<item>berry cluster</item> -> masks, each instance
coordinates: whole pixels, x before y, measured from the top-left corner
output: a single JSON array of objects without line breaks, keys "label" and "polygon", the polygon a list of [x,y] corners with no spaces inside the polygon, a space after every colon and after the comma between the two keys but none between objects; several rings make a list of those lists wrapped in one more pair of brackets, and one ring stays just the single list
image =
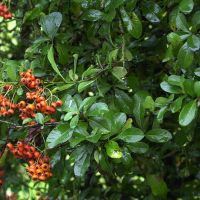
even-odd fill
[{"label": "berry cluster", "polygon": [[[26,92],[26,96],[27,102],[23,101],[23,100],[16,104],[11,103],[10,100],[5,97],[1,93],[0,96],[0,105],[2,106],[0,111],[0,115],[3,115],[4,117],[8,115],[12,115],[14,114],[14,110],[17,109],[21,112],[19,116],[22,120],[24,120],[28,118],[35,118],[36,112],[38,112],[43,113],[45,118],[45,115],[54,115],[56,111],[56,107],[60,106],[64,103],[60,100],[55,101],[57,102],[53,102],[49,105],[47,104],[47,100],[45,100],[44,93],[44,88],[40,87],[41,81],[40,79],[36,79],[34,75],[32,74],[32,70],[28,68],[27,73],[23,72],[19,75],[22,77],[21,80],[22,84],[29,88],[29,89],[33,89]],[[6,92],[8,92],[14,88],[10,85],[5,85],[2,89]],[[51,120],[47,122],[56,122],[54,121],[56,120],[52,119]],[[28,124],[33,124],[37,122],[33,121]],[[28,101],[33,101],[32,103],[28,103]]]},{"label": "berry cluster", "polygon": [[0,2],[0,16],[4,17],[4,19],[12,19],[12,15],[13,17],[12,13],[9,12],[9,10],[5,4],[4,6],[2,2]]},{"label": "berry cluster", "polygon": [[41,83],[41,80],[40,79],[36,79],[34,75],[32,74],[32,70],[30,69],[28,69],[26,73],[24,72],[23,72],[20,74],[21,78],[21,82],[22,84],[27,86],[27,87],[31,89],[36,88],[38,88]]},{"label": "berry cluster", "polygon": [[26,167],[26,171],[29,172],[29,177],[33,179],[31,180],[38,181],[36,180],[44,181],[53,176],[52,171],[51,173],[51,168],[49,164],[49,157],[48,155],[44,155],[38,152],[34,146],[30,146],[25,142],[27,141],[21,142],[23,141],[18,141],[17,144],[17,148],[14,148],[12,143],[7,143],[7,145],[6,145],[8,149],[15,157],[16,158],[22,158],[27,161],[28,161],[29,165],[30,166]]},{"label": "berry cluster", "polygon": [[[0,176],[1,178],[4,174],[4,172],[2,171],[0,171]],[[0,186],[1,184],[2,186],[3,182],[0,178]],[[1,165],[0,163],[0,167],[1,169]]]},{"label": "berry cluster", "polygon": [[10,194],[12,195],[6,195],[6,199],[18,200],[17,199],[17,197],[13,196],[16,194],[12,193]]}]

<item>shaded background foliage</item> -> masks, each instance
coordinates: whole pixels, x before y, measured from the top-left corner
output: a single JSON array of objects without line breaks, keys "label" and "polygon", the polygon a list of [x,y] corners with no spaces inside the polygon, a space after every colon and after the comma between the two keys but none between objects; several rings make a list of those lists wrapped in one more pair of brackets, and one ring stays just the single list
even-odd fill
[{"label": "shaded background foliage", "polygon": [[[41,78],[52,92],[64,101],[64,106],[57,111],[55,118],[62,123],[56,128],[47,126],[42,132],[46,140],[46,145],[53,169],[54,177],[46,183],[31,182],[24,174],[24,167],[26,163],[13,157],[5,152],[0,161],[4,166],[4,184],[1,188],[0,199],[4,198],[6,191],[11,190],[21,199],[36,199],[36,191],[40,191],[51,199],[55,199],[58,195],[60,199],[152,199],[199,199],[199,167],[198,163],[199,155],[199,116],[198,112],[199,98],[199,18],[200,3],[196,0],[151,1],[141,0],[99,0],[29,1],[11,1],[10,9],[14,14],[13,19],[5,21],[1,18],[0,35],[0,58],[2,71],[0,79],[6,82],[19,81],[19,73],[24,69],[32,68],[36,76]],[[22,131],[15,130],[9,131],[9,137],[6,137],[7,124],[1,122],[0,145],[2,154],[7,141],[15,142],[20,138],[29,134],[28,127]],[[16,113],[13,118],[15,124],[22,124]],[[37,145],[40,149],[44,149],[43,141],[40,137]],[[8,69],[17,75],[14,78],[7,73]],[[79,54],[76,66],[76,59],[73,54]],[[72,118],[73,113],[79,114]],[[77,102],[70,106],[72,101]],[[24,95],[19,95],[20,100]],[[55,135],[59,130],[60,135]],[[64,137],[59,139],[63,133]]]}]

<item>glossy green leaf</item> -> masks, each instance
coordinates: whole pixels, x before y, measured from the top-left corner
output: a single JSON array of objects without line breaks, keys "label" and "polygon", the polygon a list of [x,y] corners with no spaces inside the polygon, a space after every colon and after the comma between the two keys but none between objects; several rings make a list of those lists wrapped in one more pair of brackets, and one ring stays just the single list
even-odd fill
[{"label": "glossy green leaf", "polygon": [[16,73],[16,69],[14,65],[9,65],[7,69],[7,74],[9,78],[13,81],[17,80],[16,79],[16,75],[17,77]]},{"label": "glossy green leaf", "polygon": [[186,126],[195,118],[197,111],[197,100],[192,100],[184,106],[180,113],[179,117],[179,121],[180,125],[185,126]]},{"label": "glossy green leaf", "polygon": [[191,97],[195,97],[194,87],[195,81],[190,79],[185,79],[183,82],[184,89],[188,95],[189,94]]},{"label": "glossy green leaf", "polygon": [[61,150],[60,148],[57,152],[50,157],[50,161],[49,162],[51,167],[53,168],[57,162],[59,162],[61,158]]},{"label": "glossy green leaf", "polygon": [[117,66],[112,68],[112,73],[119,81],[124,82],[122,79],[122,77],[124,77],[127,73],[126,69],[122,68],[124,67],[119,67]]},{"label": "glossy green leaf", "polygon": [[169,84],[168,82],[164,81],[160,84],[160,85],[162,89],[166,92],[171,93],[178,94],[182,93],[182,91],[180,87],[177,87]]},{"label": "glossy green leaf", "polygon": [[98,133],[100,133],[105,134],[110,132],[111,130],[111,123],[109,119],[107,118],[98,117],[94,117],[90,119],[89,122],[89,124],[94,130],[97,126],[98,128]]},{"label": "glossy green leaf", "polygon": [[108,22],[113,22],[111,21],[115,18],[116,12],[113,6],[109,9],[108,15],[107,13],[105,20]]},{"label": "glossy green leaf", "polygon": [[196,81],[194,85],[194,91],[197,97],[200,97],[200,81]]},{"label": "glossy green leaf", "polygon": [[172,113],[174,113],[180,110],[181,108],[182,103],[183,99],[187,96],[185,95],[183,96],[181,96],[174,101],[170,106],[170,109]]},{"label": "glossy green leaf", "polygon": [[85,155],[88,149],[88,146],[87,145],[83,145],[79,147],[78,147],[71,153],[70,158],[69,160],[71,160],[69,161],[73,163],[79,160],[83,157],[84,153]]},{"label": "glossy green leaf", "polygon": [[90,154],[86,154],[84,155],[83,156],[83,157],[75,163],[74,170],[74,172],[75,176],[79,176],[80,177],[84,175],[88,168],[90,164]]},{"label": "glossy green leaf", "polygon": [[76,115],[71,119],[70,124],[70,128],[72,128],[72,129],[76,127],[78,123],[79,119],[79,115]]},{"label": "glossy green leaf", "polygon": [[132,128],[127,129],[119,134],[116,138],[115,136],[115,139],[120,139],[126,142],[133,143],[133,142],[137,142],[143,139],[144,135],[144,133],[139,129],[134,127],[130,127]]},{"label": "glossy green leaf", "polygon": [[96,34],[98,29],[99,29],[99,23],[95,22],[92,22],[89,27],[87,31],[87,36],[88,40],[90,40],[92,42]]},{"label": "glossy green leaf", "polygon": [[180,86],[180,84],[181,76],[172,75],[168,77],[168,83],[172,85]]},{"label": "glossy green leaf", "polygon": [[58,12],[54,12],[48,15],[42,16],[40,19],[40,23],[44,31],[48,36],[49,37],[53,40],[53,39],[55,36],[61,24],[62,20],[62,14]]},{"label": "glossy green leaf", "polygon": [[41,113],[37,113],[35,116],[36,121],[40,124],[44,124],[44,118],[42,114]]},{"label": "glossy green leaf", "polygon": [[33,9],[33,10],[26,12],[24,16],[22,24],[23,22],[24,24],[26,20],[32,20],[38,17],[39,17],[40,13],[41,13],[41,9],[37,7]]},{"label": "glossy green leaf", "polygon": [[84,99],[81,103],[79,107],[79,110],[84,112],[85,113],[90,106],[97,100],[98,96],[93,96],[95,97],[88,97]]},{"label": "glossy green leaf", "polygon": [[83,20],[92,21],[96,21],[106,16],[104,13],[98,10],[92,9],[88,10],[85,11],[87,12],[84,12],[83,16],[82,14],[82,18]]},{"label": "glossy green leaf", "polygon": [[60,64],[64,64],[63,65],[67,63],[68,63],[69,59],[69,56],[67,48],[64,44],[58,43],[57,43],[56,47],[57,51],[59,54],[59,60]]},{"label": "glossy green leaf", "polygon": [[180,9],[183,13],[188,14],[193,10],[194,3],[193,0],[182,0],[180,4]]},{"label": "glossy green leaf", "polygon": [[176,18],[176,23],[177,25],[182,31],[189,32],[189,26],[184,15],[181,13],[179,13]]},{"label": "glossy green leaf", "polygon": [[102,103],[96,103],[94,104],[89,108],[85,114],[85,116],[103,116],[105,112],[109,111],[109,109],[107,105],[108,104]]},{"label": "glossy green leaf", "polygon": [[191,66],[192,63],[194,58],[194,54],[189,47],[187,43],[187,41],[180,49],[178,53],[178,64],[179,64],[181,68],[186,69]]},{"label": "glossy green leaf", "polygon": [[17,93],[20,97],[23,93],[23,89],[22,88],[18,88],[17,91]]},{"label": "glossy green leaf", "polygon": [[194,74],[199,77],[200,77],[200,68],[196,68],[194,71]]},{"label": "glossy green leaf", "polygon": [[133,101],[130,96],[128,96],[125,92],[121,91],[123,90],[115,89],[115,94],[116,100],[115,98],[116,103],[122,112],[125,112],[127,114],[132,114],[133,106]]},{"label": "glossy green leaf", "polygon": [[187,42],[188,46],[191,50],[195,52],[195,51],[199,50],[200,44],[199,38],[197,36],[193,35],[191,35],[190,37],[189,35]]},{"label": "glossy green leaf", "polygon": [[73,130],[71,129],[69,124],[68,123],[66,124],[59,124],[58,127],[54,128],[49,134],[46,140],[47,143],[49,148],[52,148],[59,144],[63,143],[70,139],[73,133]]},{"label": "glossy green leaf", "polygon": [[146,133],[145,132],[145,137],[152,142],[163,143],[168,141],[172,139],[172,136],[170,132],[164,129],[153,129],[151,130]]},{"label": "glossy green leaf", "polygon": [[133,101],[134,99],[134,104],[133,113],[135,117],[136,122],[141,129],[142,129],[143,125],[145,112],[145,108],[142,105],[142,104],[145,100],[148,95],[149,94],[143,91],[141,91],[134,94],[134,96]]},{"label": "glossy green leaf", "polygon": [[109,157],[114,158],[120,158],[122,157],[122,153],[120,148],[119,147],[118,143],[117,143],[113,141],[110,141],[105,144],[106,151]]},{"label": "glossy green leaf", "polygon": [[90,80],[92,81],[87,81],[81,82],[78,86],[78,92],[80,93],[90,86],[95,80]]},{"label": "glossy green leaf", "polygon": [[30,118],[25,118],[27,119],[23,120],[22,124],[25,124],[33,120]]},{"label": "glossy green leaf", "polygon": [[164,114],[165,114],[167,110],[167,106],[163,107],[158,111],[157,119],[159,123],[162,123],[163,121]]},{"label": "glossy green leaf", "polygon": [[178,51],[181,47],[183,44],[181,37],[177,34],[173,32],[171,33],[167,36],[168,41],[172,44],[172,52],[175,57],[177,56],[178,52]]},{"label": "glossy green leaf", "polygon": [[168,190],[167,186],[162,177],[154,174],[147,174],[147,178],[146,176],[149,187],[150,186],[152,193],[156,196],[166,199],[168,191]]},{"label": "glossy green leaf", "polygon": [[102,169],[109,174],[113,174],[112,173],[111,167],[108,161],[108,157],[105,151],[103,149],[100,151],[99,158],[99,163]]},{"label": "glossy green leaf", "polygon": [[52,66],[52,67],[59,76],[62,77],[63,80],[65,81],[64,77],[63,77],[58,68],[55,62],[54,57],[54,50],[53,46],[51,46],[48,52],[48,59]]},{"label": "glossy green leaf", "polygon": [[139,39],[142,33],[142,25],[140,20],[137,15],[133,12],[131,13],[132,19],[130,19],[130,17],[125,10],[123,6],[121,8],[120,6],[120,11],[123,22],[128,31],[134,38]]},{"label": "glossy green leaf", "polygon": [[159,5],[155,3],[152,1],[143,1],[142,4],[142,10],[143,14],[147,19],[148,20],[151,22],[156,23],[160,22],[162,18],[162,10]]},{"label": "glossy green leaf", "polygon": [[193,15],[192,20],[192,26],[194,26],[194,27],[200,24],[200,11],[198,11]]},{"label": "glossy green leaf", "polygon": [[129,165],[132,159],[131,155],[128,149],[126,148],[128,147],[122,146],[124,147],[120,147],[122,154],[121,160],[123,164],[128,165]]},{"label": "glossy green leaf", "polygon": [[144,152],[148,151],[149,147],[148,145],[142,142],[138,142],[134,143],[130,143],[125,146],[132,152],[137,153],[141,154],[139,153],[146,153]]}]

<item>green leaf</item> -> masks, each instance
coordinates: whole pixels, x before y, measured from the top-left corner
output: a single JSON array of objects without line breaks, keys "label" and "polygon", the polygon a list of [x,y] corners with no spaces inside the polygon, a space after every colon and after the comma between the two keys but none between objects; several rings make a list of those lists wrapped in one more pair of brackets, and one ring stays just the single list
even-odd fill
[{"label": "green leaf", "polygon": [[146,144],[142,142],[137,142],[135,143],[130,143],[125,146],[132,152],[137,153],[145,153],[149,148],[150,147]]},{"label": "green leaf", "polygon": [[116,100],[115,98],[116,103],[122,112],[125,112],[127,114],[132,114],[133,108],[133,101],[130,96],[129,97],[126,93],[121,90],[117,89],[115,89],[115,94]]},{"label": "green leaf", "polygon": [[82,158],[85,153],[86,155],[86,151],[87,152],[89,147],[87,145],[83,145],[79,147],[72,152],[70,156],[70,160],[69,158],[70,162],[74,163],[75,162],[76,162]]},{"label": "green leaf", "polygon": [[200,11],[198,11],[193,15],[192,20],[192,26],[195,27],[200,24]]},{"label": "green leaf", "polygon": [[132,128],[129,128],[122,132],[116,137],[113,139],[120,139],[126,142],[132,143],[137,142],[143,139],[144,135],[144,133],[139,129],[134,127],[130,127]]},{"label": "green leaf", "polygon": [[195,97],[196,96],[194,91],[194,87],[195,81],[190,79],[185,79],[183,82],[184,89],[188,95],[189,94],[191,97]]},{"label": "green leaf", "polygon": [[173,59],[173,50],[172,52],[173,48],[171,44],[170,44],[165,55],[164,60],[163,58],[162,62],[166,62]]},{"label": "green leaf", "polygon": [[79,119],[79,115],[75,115],[70,122],[70,128],[72,128],[72,129],[76,127],[78,123]]},{"label": "green leaf", "polygon": [[169,82],[163,81],[160,85],[162,89],[166,92],[171,93],[178,94],[182,93],[182,91],[180,87],[173,86],[168,83]]},{"label": "green leaf", "polygon": [[152,1],[143,1],[142,4],[142,10],[143,14],[147,19],[148,20],[151,22],[156,23],[160,22],[162,18],[162,10],[159,5],[155,3]]},{"label": "green leaf", "polygon": [[51,94],[57,93],[58,92],[66,90],[70,88],[76,84],[72,83],[70,84],[69,82],[68,84],[60,85],[51,90],[51,92],[47,92],[47,96],[49,96]]},{"label": "green leaf", "polygon": [[64,121],[67,121],[71,119],[73,114],[75,113],[73,112],[68,112],[64,117]]},{"label": "green leaf", "polygon": [[66,45],[59,43],[57,43],[56,47],[57,51],[59,54],[59,63],[63,65],[68,63],[69,59],[69,56]]},{"label": "green leaf", "polygon": [[92,143],[97,143],[100,138],[102,134],[101,133],[97,133],[99,134],[87,136],[86,140]]},{"label": "green leaf", "polygon": [[106,21],[109,22],[113,22],[111,21],[115,18],[116,12],[114,8],[115,7],[111,7],[109,10],[108,14],[106,16]]},{"label": "green leaf", "polygon": [[13,81],[17,80],[16,79],[16,70],[14,65],[9,65],[7,69],[7,74],[9,78]]},{"label": "green leaf", "polygon": [[119,81],[124,82],[122,79],[122,77],[124,77],[127,73],[126,69],[125,68],[116,66],[117,67],[113,67],[112,69],[112,73]]},{"label": "green leaf", "polygon": [[87,81],[81,82],[78,86],[78,92],[80,93],[90,86],[95,80],[90,80],[92,81]]},{"label": "green leaf", "polygon": [[197,36],[193,35],[192,35],[188,37],[187,44],[190,49],[191,50],[195,52],[195,51],[199,50],[200,44],[199,38]]},{"label": "green leaf", "polygon": [[51,167],[53,168],[57,162],[59,162],[61,158],[61,150],[60,148],[57,152],[50,157],[50,161],[49,162]]},{"label": "green leaf", "polygon": [[95,96],[93,97],[88,97],[83,100],[80,105],[79,109],[81,112],[82,110],[84,114],[85,113],[91,105],[95,102],[98,97],[99,96]]},{"label": "green leaf", "polygon": [[172,85],[180,86],[180,84],[181,76],[172,75],[168,77],[168,83]]},{"label": "green leaf", "polygon": [[199,77],[200,77],[200,68],[196,68],[194,71],[194,74]]},{"label": "green leaf", "polygon": [[17,93],[20,97],[23,93],[23,89],[22,88],[18,88],[17,91]]},{"label": "green leaf", "polygon": [[101,19],[107,15],[102,12],[98,10],[92,9],[89,10],[86,10],[82,16],[83,21],[84,20],[91,21],[96,21],[100,19]]},{"label": "green leaf", "polygon": [[180,4],[180,9],[183,13],[188,14],[193,10],[194,3],[193,0],[182,0]]},{"label": "green leaf", "polygon": [[75,163],[74,170],[74,172],[75,176],[79,176],[80,177],[84,175],[90,165],[90,154],[86,153],[88,154],[83,155],[83,157]]},{"label": "green leaf", "polygon": [[198,100],[191,100],[189,103],[184,106],[180,113],[179,117],[179,121],[180,125],[185,126],[186,126],[195,118],[197,111],[197,103],[196,101]]},{"label": "green leaf", "polygon": [[194,91],[197,97],[200,97],[200,81],[196,81],[194,85]]},{"label": "green leaf", "polygon": [[85,111],[85,116],[100,116],[100,117],[104,115],[105,112],[109,111],[109,109],[107,105],[108,104],[102,103],[96,103],[92,105],[87,111],[86,113]]},{"label": "green leaf", "polygon": [[110,141],[105,144],[106,151],[109,157],[114,158],[120,158],[122,157],[122,153],[120,147],[119,149],[118,143],[117,143],[113,141]]},{"label": "green leaf", "polygon": [[189,32],[189,26],[184,15],[181,13],[179,13],[176,18],[176,23],[177,25],[181,30],[185,32]]},{"label": "green leaf", "polygon": [[142,129],[144,120],[145,113],[145,109],[142,105],[142,104],[145,100],[148,95],[148,93],[141,91],[136,93],[135,93],[133,98],[134,102],[134,106],[133,113],[135,117],[136,122],[141,129]]},{"label": "green leaf", "polygon": [[187,96],[185,95],[183,96],[181,96],[174,101],[170,106],[170,109],[172,113],[174,113],[180,110],[181,108],[182,103],[183,99]]},{"label": "green leaf", "polygon": [[58,68],[57,67],[57,66],[54,59],[54,50],[53,46],[51,46],[48,52],[48,59],[56,73],[60,76],[61,76],[64,81],[65,81],[64,77],[62,76]]},{"label": "green leaf", "polygon": [[59,144],[63,143],[70,139],[73,133],[73,130],[71,129],[69,124],[60,124],[50,132],[46,140],[47,144],[48,144],[48,148],[52,148]]},{"label": "green leaf", "polygon": [[89,27],[87,31],[87,36],[88,40],[92,42],[96,34],[98,29],[99,29],[99,23],[95,22],[92,22]]},{"label": "green leaf", "polygon": [[29,20],[32,20],[38,17],[39,17],[40,13],[41,13],[41,9],[37,7],[32,10],[27,12],[26,12],[24,16],[22,24],[23,22],[24,24],[27,19]]},{"label": "green leaf", "polygon": [[151,130],[146,133],[145,132],[145,137],[149,140],[153,142],[162,143],[166,142],[172,139],[172,137],[171,133],[164,129],[153,129]]},{"label": "green leaf", "polygon": [[97,126],[98,128],[98,133],[106,134],[110,132],[111,130],[111,123],[109,119],[107,118],[98,117],[94,117],[90,119],[89,122],[89,124],[94,130]]},{"label": "green leaf", "polygon": [[177,56],[179,50],[183,44],[182,40],[180,36],[173,32],[171,33],[167,36],[168,41],[172,44],[172,52],[175,57]]},{"label": "green leaf", "polygon": [[149,185],[151,189],[153,194],[156,196],[166,199],[168,190],[166,183],[164,182],[163,178],[157,175],[152,174],[151,176],[151,174],[147,174],[147,179],[148,185]]},{"label": "green leaf", "polygon": [[132,159],[131,155],[128,149],[124,146],[120,148],[122,153],[122,155],[121,160],[124,165],[129,165]]},{"label": "green leaf", "polygon": [[35,116],[36,121],[40,124],[44,124],[44,118],[42,114],[41,113],[37,113]]},{"label": "green leaf", "polygon": [[113,175],[112,174],[112,172],[111,167],[108,161],[108,158],[106,153],[103,149],[100,151],[99,158],[99,163],[102,169],[109,174]]},{"label": "green leaf", "polygon": [[87,70],[83,72],[82,76],[82,80],[84,77],[91,76],[89,75],[95,74],[100,71],[102,70],[100,69],[93,69],[94,67],[92,64]]},{"label": "green leaf", "polygon": [[158,122],[161,123],[163,122],[163,117],[167,110],[167,106],[163,107],[159,110],[157,117]]},{"label": "green leaf", "polygon": [[142,33],[142,25],[140,20],[137,15],[133,12],[131,12],[131,15],[132,19],[130,19],[130,17],[125,10],[123,6],[121,6],[120,9],[121,16],[124,24],[126,27],[128,31],[134,38],[139,39],[141,37]]},{"label": "green leaf", "polygon": [[53,39],[55,36],[61,24],[62,20],[62,14],[58,12],[54,12],[48,15],[44,16],[43,15],[40,19],[40,23],[45,33],[53,40]]},{"label": "green leaf", "polygon": [[23,120],[22,124],[24,125],[25,124],[33,120],[34,119],[29,118],[25,118],[27,119]]}]

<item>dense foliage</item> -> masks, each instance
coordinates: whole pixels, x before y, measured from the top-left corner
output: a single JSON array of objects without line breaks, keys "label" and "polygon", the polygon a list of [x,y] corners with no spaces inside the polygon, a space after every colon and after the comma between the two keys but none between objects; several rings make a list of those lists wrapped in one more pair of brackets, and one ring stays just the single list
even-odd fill
[{"label": "dense foliage", "polygon": [[[195,0],[63,0],[16,0],[2,2],[12,14],[12,19],[6,19],[5,13],[1,13],[0,20],[0,85],[2,97],[0,101],[7,99],[6,110],[13,104],[19,108],[14,111],[4,114],[0,111],[0,160],[1,168],[0,179],[4,182],[0,188],[0,199],[6,199],[6,195],[12,195],[19,199],[38,199],[37,192],[44,198],[65,200],[69,199],[86,200],[99,199],[116,200],[120,199],[147,200],[159,200],[163,199],[174,200],[199,199],[200,189],[200,173],[198,160],[200,156],[199,146],[200,142],[199,129],[200,115],[198,109],[200,102],[200,38],[199,34],[200,26],[200,2]],[[25,172],[29,158],[18,159],[7,150],[6,144],[11,143],[16,147],[18,141],[34,146],[41,155],[50,157],[49,162],[53,176],[45,181],[32,181]],[[56,107],[56,112],[50,112],[46,107],[42,110],[35,109],[37,98],[27,98],[27,93],[35,94],[38,90],[49,106],[60,98],[64,104],[60,107]],[[32,87],[27,82],[23,82],[21,73],[30,70],[41,83]],[[24,100],[26,105],[31,104],[34,115],[22,116],[19,103]],[[0,102],[1,111],[5,109],[5,103]],[[39,162],[38,158],[34,157],[34,162]]]}]

